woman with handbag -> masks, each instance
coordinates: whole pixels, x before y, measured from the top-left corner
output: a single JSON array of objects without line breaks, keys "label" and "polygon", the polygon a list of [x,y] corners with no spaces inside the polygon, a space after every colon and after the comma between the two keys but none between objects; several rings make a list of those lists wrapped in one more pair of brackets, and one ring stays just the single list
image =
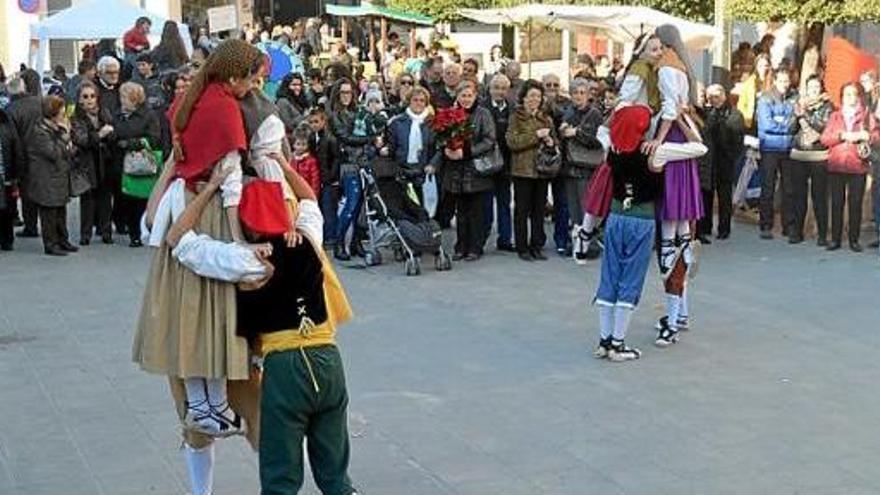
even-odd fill
[{"label": "woman with handbag", "polygon": [[154,150],[158,150],[161,138],[160,124],[157,116],[146,105],[146,97],[142,86],[135,83],[125,83],[120,88],[120,112],[115,119],[114,136],[115,140],[114,153],[119,161],[123,163],[122,192],[124,217],[127,225],[130,239],[129,247],[142,247],[140,221],[146,207],[147,200],[160,172],[162,160]]},{"label": "woman with handbag", "polygon": [[113,244],[111,220],[113,185],[107,178],[107,162],[110,158],[109,141],[113,132],[109,117],[102,112],[98,98],[99,94],[97,86],[89,81],[84,81],[78,88],[74,113],[71,122],[71,137],[75,152],[75,157],[72,180],[76,177],[87,180],[88,190],[80,194],[80,246],[89,245],[96,225],[98,233],[105,244]]},{"label": "woman with handbag", "polygon": [[[604,148],[596,136],[598,128],[603,124],[603,117],[601,111],[590,103],[590,93],[589,82],[582,78],[576,78],[570,85],[572,104],[564,110],[559,132],[563,150],[563,166],[561,174],[563,178],[568,207],[570,225],[578,226],[584,215],[581,198],[594,171],[603,162],[605,155]],[[574,250],[573,256],[578,264],[585,264],[587,257],[586,249]],[[577,233],[571,233],[572,238],[577,240]]]},{"label": "woman with handbag", "polygon": [[[523,83],[518,95],[518,108],[511,117],[506,137],[511,156],[511,172],[514,188],[514,227],[516,248],[520,259],[524,261],[547,260],[542,251],[546,238],[543,221],[549,180],[559,172],[558,168],[561,164],[561,157],[558,151],[551,117],[541,111],[544,89],[538,81],[528,80]],[[560,159],[553,174],[554,156]]]},{"label": "woman with handbag", "polygon": [[71,197],[70,180],[72,153],[64,100],[56,96],[48,96],[42,99],[42,120],[36,124],[27,139],[28,169],[26,184],[32,200],[39,208],[40,227],[45,253],[51,256],[64,256],[69,253],[78,251],[78,247],[72,245],[68,239],[66,206]]},{"label": "woman with handbag", "polygon": [[843,86],[841,90],[841,108],[832,114],[821,137],[821,143],[829,149],[828,162],[828,183],[831,195],[831,216],[832,220],[831,241],[827,248],[830,251],[840,249],[843,226],[844,205],[848,202],[848,211],[849,217],[848,230],[850,247],[853,252],[861,252],[863,248],[859,243],[859,238],[862,215],[862,205],[866,184],[866,176],[869,170],[872,151],[880,141],[880,129],[875,118],[865,107],[862,87],[855,81]]},{"label": "woman with handbag", "polygon": [[817,245],[827,246],[828,207],[827,168],[828,149],[821,143],[821,135],[825,128],[833,110],[833,106],[825,90],[821,77],[814,75],[809,77],[805,85],[805,93],[795,105],[795,114],[798,120],[799,129],[795,137],[791,154],[791,164],[792,216],[788,242],[795,245],[804,241],[804,226],[807,210],[808,183],[817,230]]},{"label": "woman with handbag", "polygon": [[391,119],[386,129],[387,139],[387,146],[380,150],[380,156],[388,156],[393,163],[395,179],[413,186],[422,203],[421,185],[424,181],[427,172],[434,173],[433,167],[429,164],[434,154],[434,134],[429,124],[430,110],[430,94],[425,88],[416,87],[409,92],[406,100],[401,103],[407,105],[404,112]]},{"label": "woman with handbag", "polygon": [[435,153],[433,163],[440,172],[443,190],[450,194],[455,204],[456,238],[454,260],[476,261],[482,256],[485,233],[484,222],[485,193],[493,188],[493,182],[490,175],[499,171],[492,169],[497,165],[504,165],[495,161],[494,153],[500,155],[497,149],[494,121],[490,112],[477,104],[477,92],[476,83],[470,80],[464,80],[455,89],[455,106],[464,109],[468,116],[468,122],[472,130],[461,148],[451,147],[449,142]]}]

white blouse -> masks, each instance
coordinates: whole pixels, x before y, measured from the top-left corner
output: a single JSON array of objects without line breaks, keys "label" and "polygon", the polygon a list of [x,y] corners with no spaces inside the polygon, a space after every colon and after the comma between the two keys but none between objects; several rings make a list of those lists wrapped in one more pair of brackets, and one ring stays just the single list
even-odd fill
[{"label": "white blouse", "polygon": [[689,104],[689,82],[686,73],[678,69],[668,66],[663,66],[658,70],[659,84],[659,88],[661,96],[661,108],[660,115],[663,120],[676,120],[681,106]]}]

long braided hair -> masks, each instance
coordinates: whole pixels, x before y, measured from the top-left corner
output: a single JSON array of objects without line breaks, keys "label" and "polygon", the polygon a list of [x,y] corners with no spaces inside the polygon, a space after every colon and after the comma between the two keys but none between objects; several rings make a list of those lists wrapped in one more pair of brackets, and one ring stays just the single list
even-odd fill
[{"label": "long braided hair", "polygon": [[193,108],[208,84],[215,82],[227,82],[232,78],[241,79],[258,73],[263,67],[264,59],[261,51],[254,46],[242,40],[233,39],[222,42],[208,58],[203,66],[196,74],[186,92],[174,118],[174,130],[179,133],[185,129],[189,121]]}]

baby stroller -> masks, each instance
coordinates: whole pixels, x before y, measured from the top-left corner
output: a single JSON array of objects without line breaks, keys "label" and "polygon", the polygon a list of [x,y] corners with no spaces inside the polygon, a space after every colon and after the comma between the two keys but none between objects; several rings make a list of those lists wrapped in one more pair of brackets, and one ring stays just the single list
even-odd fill
[{"label": "baby stroller", "polygon": [[437,271],[447,271],[452,269],[451,257],[444,251],[440,226],[428,217],[427,212],[406,193],[409,182],[401,173],[394,179],[377,180],[371,168],[365,167],[360,170],[360,174],[364,199],[364,215],[368,237],[368,247],[364,258],[366,266],[376,266],[382,263],[381,248],[388,248],[394,252],[395,260],[404,262],[406,276],[415,276],[421,274],[421,254],[426,253],[434,254],[434,266]]}]

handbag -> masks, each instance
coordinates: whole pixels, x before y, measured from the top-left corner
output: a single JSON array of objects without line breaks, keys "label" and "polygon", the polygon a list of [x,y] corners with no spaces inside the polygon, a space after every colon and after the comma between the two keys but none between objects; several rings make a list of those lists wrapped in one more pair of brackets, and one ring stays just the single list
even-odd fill
[{"label": "handbag", "polygon": [[561,153],[558,147],[554,145],[550,146],[542,144],[537,153],[535,165],[535,169],[538,175],[544,178],[552,178],[558,175],[561,169],[562,163],[562,158]]},{"label": "handbag", "polygon": [[69,190],[70,196],[75,197],[81,196],[92,189],[92,185],[89,179],[89,172],[86,167],[78,166],[71,167],[70,173]]},{"label": "handbag", "polygon": [[[565,148],[566,154],[566,161],[569,166],[577,168],[593,168],[601,164],[605,158],[605,151],[602,147],[594,149],[590,149],[579,143],[574,138],[570,138]],[[587,115],[584,115],[576,128],[580,128],[586,119]]]},{"label": "handbag", "polygon": [[137,151],[129,151],[125,154],[123,164],[123,171],[126,175],[133,176],[152,176],[158,174],[159,164],[154,151],[153,151],[146,140],[142,140],[144,148]]},{"label": "handbag", "polygon": [[504,165],[500,150],[497,144],[493,148],[493,150],[479,157],[473,159],[474,167],[479,174],[486,176],[493,175],[501,171]]}]

